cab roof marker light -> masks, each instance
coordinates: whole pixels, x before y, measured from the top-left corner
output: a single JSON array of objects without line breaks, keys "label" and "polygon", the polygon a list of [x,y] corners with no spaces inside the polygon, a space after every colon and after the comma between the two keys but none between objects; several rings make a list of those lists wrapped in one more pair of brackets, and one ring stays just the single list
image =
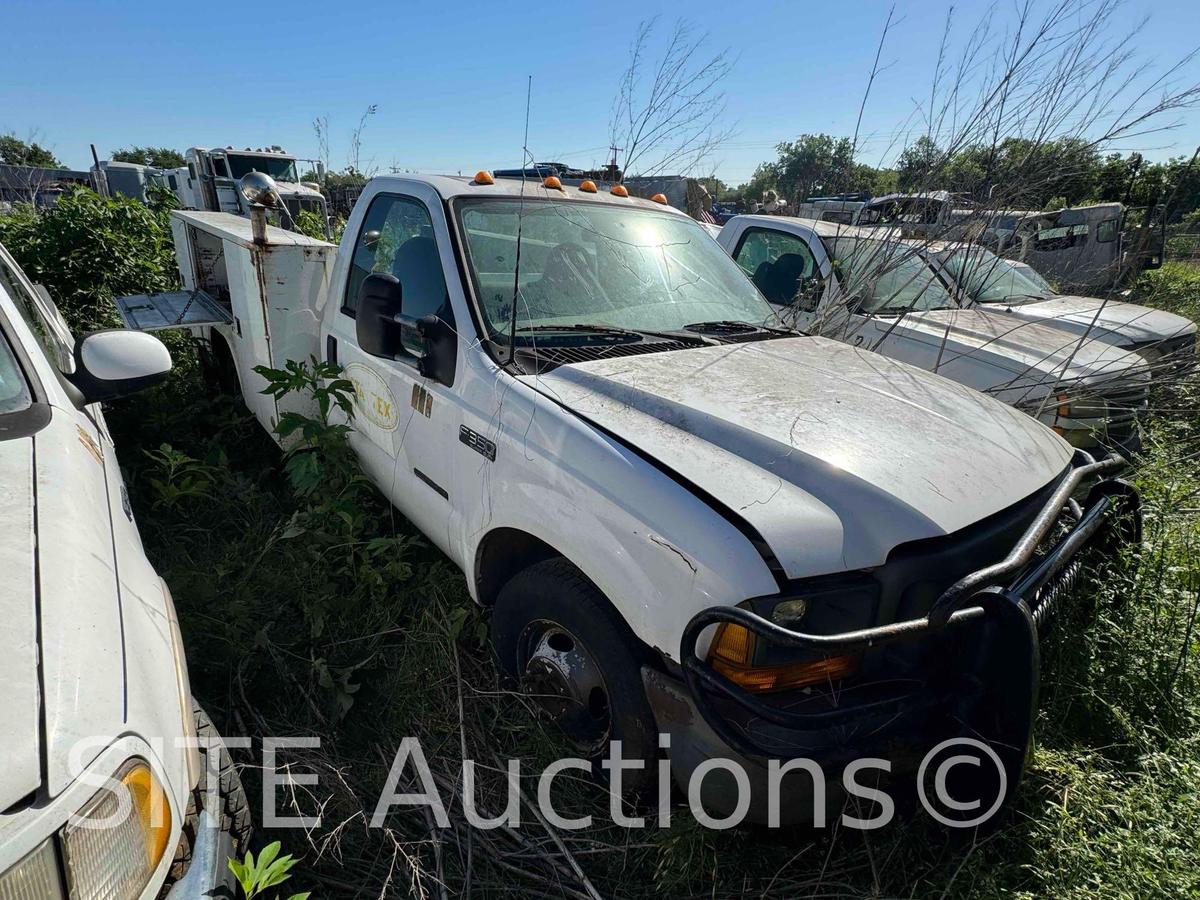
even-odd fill
[{"label": "cab roof marker light", "polygon": [[472,183],[478,185],[494,185],[494,177],[489,171],[481,170],[476,173]]},{"label": "cab roof marker light", "polygon": [[615,196],[620,197],[628,197],[629,195],[628,189],[624,185],[617,184],[612,187],[610,193]]},{"label": "cab roof marker light", "polygon": [[560,179],[557,177],[552,175],[546,177],[543,182],[543,184],[547,189],[562,190],[562,185]]},{"label": "cab roof marker light", "polygon": [[650,199],[654,202],[664,205],[669,205],[667,197],[662,193],[655,193]]},{"label": "cab roof marker light", "polygon": [[597,193],[597,187],[594,181],[590,180],[583,180],[579,186],[579,191],[587,193]]}]

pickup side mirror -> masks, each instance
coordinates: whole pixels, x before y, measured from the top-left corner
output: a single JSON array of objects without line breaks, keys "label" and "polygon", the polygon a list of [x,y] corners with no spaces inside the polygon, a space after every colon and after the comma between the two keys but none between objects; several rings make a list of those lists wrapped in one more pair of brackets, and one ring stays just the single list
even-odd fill
[{"label": "pickup side mirror", "polygon": [[814,273],[812,276],[800,281],[794,302],[795,309],[807,313],[816,312],[820,306],[827,280],[818,273]]},{"label": "pickup side mirror", "polygon": [[165,379],[173,366],[169,351],[158,339],[144,332],[121,329],[114,329],[89,333],[78,340],[74,349],[75,371],[68,377],[82,395],[84,404],[106,401],[128,395],[159,383]]},{"label": "pickup side mirror", "polygon": [[[356,320],[356,338],[359,346],[366,354],[392,360],[404,357],[415,357],[419,373],[449,386],[453,384],[456,369],[457,343],[455,331],[436,315],[426,315],[416,319],[402,314],[402,285],[396,277],[388,273],[372,273],[365,278],[360,289]],[[414,333],[419,345],[412,347]],[[409,337],[406,343],[406,329]]]},{"label": "pickup side mirror", "polygon": [[390,273],[372,273],[365,278],[360,287],[358,305],[356,313],[356,339],[363,352],[373,356],[394,359],[405,352],[399,318],[402,311],[402,287],[398,279]]}]

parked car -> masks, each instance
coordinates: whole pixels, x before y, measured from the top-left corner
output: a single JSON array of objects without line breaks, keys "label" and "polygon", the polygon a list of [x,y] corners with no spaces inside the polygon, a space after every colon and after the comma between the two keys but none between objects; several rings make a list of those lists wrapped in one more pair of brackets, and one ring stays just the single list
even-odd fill
[{"label": "parked car", "polygon": [[979,306],[962,308],[936,268],[924,258],[926,244],[876,230],[790,217],[739,216],[724,225],[718,239],[773,306],[795,327],[841,340],[923,368],[985,392],[1035,416],[1079,448],[1112,446],[1128,452],[1140,444],[1138,415],[1148,403],[1148,376],[1142,358],[1100,342],[1081,342],[1053,328],[1021,322]]},{"label": "parked car", "polygon": [[[243,847],[249,834],[249,816],[241,786],[212,725],[191,697],[183,646],[170,592],[146,559],[100,404],[162,380],[172,365],[166,347],[149,335],[121,330],[95,332],[75,341],[46,292],[28,281],[10,255],[0,246],[0,563],[5,573],[0,588],[0,713],[4,723],[0,752],[0,898],[155,898],[162,895],[189,900],[231,883],[225,860]],[[217,809],[206,798],[208,753],[212,752],[221,778]],[[210,751],[187,747],[183,740],[201,735],[215,739]],[[129,816],[116,812],[126,802]]]},{"label": "parked car", "polygon": [[[784,329],[772,308],[702,226],[670,206],[594,185],[523,184],[480,173],[474,177],[404,176],[373,178],[356,204],[340,247],[225,215],[172,212],[175,245],[190,306],[166,296],[124,305],[131,325],[193,327],[229,367],[252,413],[268,429],[301,398],[269,395],[255,367],[315,358],[339,364],[356,389],[351,445],[380,490],[464,572],[471,596],[491,610],[492,638],[502,670],[557,722],[577,754],[596,760],[614,739],[651,774],[667,733],[672,772],[683,785],[710,756],[741,760],[753,786],[749,816],[766,821],[769,759],[802,755],[835,765],[849,753],[888,756],[899,776],[942,736],[967,730],[993,744],[1015,785],[1028,743],[1038,681],[1036,635],[1090,548],[1103,555],[1137,497],[1111,476],[1121,459],[1094,460],[1033,419],[970,388],[872,352]],[[707,808],[729,810],[739,798],[729,782],[711,777],[701,787]],[[804,809],[785,803],[785,818],[804,817]]]},{"label": "parked car", "polygon": [[979,245],[931,245],[928,255],[955,285],[956,298],[983,309],[1000,310],[1024,321],[1047,325],[1091,341],[1097,341],[1140,354],[1149,363],[1153,376],[1164,376],[1195,365],[1197,324],[1190,319],[1165,311],[1117,300],[1058,294],[1050,283],[1025,263],[1001,258]]}]

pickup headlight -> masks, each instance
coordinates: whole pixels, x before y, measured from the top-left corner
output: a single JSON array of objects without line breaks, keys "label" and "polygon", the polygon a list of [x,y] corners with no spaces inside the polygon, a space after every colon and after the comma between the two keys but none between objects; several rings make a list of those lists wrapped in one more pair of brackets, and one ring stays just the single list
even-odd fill
[{"label": "pickup headlight", "polygon": [[[166,851],[171,831],[171,812],[165,793],[147,763],[139,758],[126,763],[103,789],[79,812],[61,834],[71,900],[126,900],[140,896]],[[122,797],[128,801],[122,816]]]},{"label": "pickup headlight", "polygon": [[53,841],[47,840],[42,845],[0,876],[0,900],[57,900],[66,896],[61,879]]}]

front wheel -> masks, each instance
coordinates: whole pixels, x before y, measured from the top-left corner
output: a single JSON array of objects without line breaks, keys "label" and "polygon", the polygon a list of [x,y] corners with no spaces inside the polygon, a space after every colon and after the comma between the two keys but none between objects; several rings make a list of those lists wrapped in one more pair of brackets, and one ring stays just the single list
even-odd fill
[{"label": "front wheel", "polygon": [[641,769],[625,769],[621,786],[630,793],[637,793],[653,782],[658,749],[657,728],[643,688],[640,667],[647,653],[595,585],[564,558],[556,558],[538,563],[517,574],[500,592],[493,611],[492,636],[501,671],[540,706],[541,711],[559,727],[574,750],[593,763],[595,772],[613,740],[622,741],[621,756],[626,760],[642,760]]}]

